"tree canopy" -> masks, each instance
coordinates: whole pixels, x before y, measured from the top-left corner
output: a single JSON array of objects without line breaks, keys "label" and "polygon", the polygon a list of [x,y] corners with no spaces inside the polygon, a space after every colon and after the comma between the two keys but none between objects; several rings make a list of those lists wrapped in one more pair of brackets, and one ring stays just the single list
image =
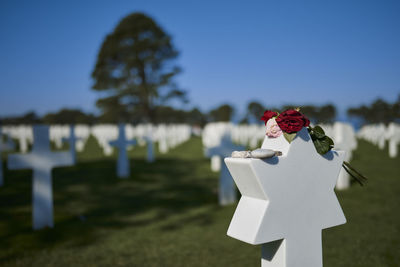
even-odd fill
[{"label": "tree canopy", "polygon": [[302,113],[309,119],[313,122],[318,124],[319,123],[333,123],[336,117],[336,107],[332,104],[327,104],[325,105],[320,106],[308,105],[300,106],[288,105],[283,107],[281,111],[291,108],[295,108],[299,107],[301,112]]},{"label": "tree canopy", "polygon": [[232,114],[233,116],[234,109],[231,105],[227,104],[222,104],[222,105],[210,111],[208,116],[210,121],[230,121],[232,118]]},{"label": "tree canopy", "polygon": [[173,64],[173,60],[178,56],[178,52],[173,46],[171,38],[153,19],[142,13],[132,13],[121,20],[113,32],[106,37],[101,47],[92,76],[94,83],[92,88],[97,91],[104,92],[96,104],[103,112],[103,116],[105,120],[123,121],[135,123],[140,122],[155,122],[157,106],[165,105],[171,99],[179,99],[185,101],[186,94],[183,90],[179,89],[173,80],[174,76],[180,72],[180,68]]},{"label": "tree canopy", "polygon": [[43,122],[49,124],[92,124],[98,122],[96,117],[94,115],[85,113],[80,110],[76,109],[67,109],[65,108],[55,113],[49,113],[45,115],[42,119]]},{"label": "tree canopy", "polygon": [[[265,110],[265,107],[260,103],[256,101],[252,101],[248,103],[247,107],[247,111],[246,118],[248,122],[260,122],[260,118],[261,118]],[[245,121],[244,119],[243,122]]]},{"label": "tree canopy", "polygon": [[0,125],[11,125],[28,124],[32,124],[41,123],[42,121],[40,117],[33,111],[30,111],[20,116],[14,116],[4,117],[0,118]]},{"label": "tree canopy", "polygon": [[400,94],[397,100],[393,103],[389,103],[380,98],[376,100],[368,106],[362,105],[358,107],[353,107],[348,109],[347,112],[349,116],[361,118],[364,124],[369,123],[383,123],[387,124],[393,121],[400,121]]}]

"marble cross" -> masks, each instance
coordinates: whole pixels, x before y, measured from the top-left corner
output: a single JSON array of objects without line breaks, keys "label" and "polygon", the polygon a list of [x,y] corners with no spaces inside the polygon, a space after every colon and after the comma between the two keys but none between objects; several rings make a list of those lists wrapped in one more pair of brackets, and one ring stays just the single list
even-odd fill
[{"label": "marble cross", "polygon": [[389,148],[388,146],[389,156],[391,158],[396,158],[398,153],[398,145],[400,142],[400,136],[396,137],[398,138],[392,137],[394,138],[389,139]]},{"label": "marble cross", "polygon": [[20,150],[22,153],[26,153],[27,152],[30,141],[32,141],[32,130],[30,126],[21,126],[17,128],[18,134],[19,146]]},{"label": "marble cross", "polygon": [[76,142],[81,139],[77,137],[76,137],[75,133],[75,129],[74,125],[70,125],[70,133],[68,138],[63,138],[63,142],[64,141],[68,142],[69,146],[69,150],[71,154],[73,162],[73,164],[76,164]]},{"label": "marble cross", "polygon": [[119,124],[119,130],[118,139],[117,139],[113,141],[109,142],[110,145],[118,148],[117,170],[117,176],[121,178],[128,178],[130,175],[130,166],[127,151],[128,146],[131,146],[136,144],[136,140],[127,140],[125,133],[125,124]]},{"label": "marble cross", "polygon": [[151,163],[155,161],[154,152],[154,148],[152,135],[151,131],[145,138],[147,146],[147,162],[149,162]]},{"label": "marble cross", "polygon": [[317,153],[306,128],[303,128],[289,146],[279,140],[266,137],[262,148],[286,151],[282,156],[268,159],[225,158],[225,162],[232,176],[242,195],[229,227],[227,234],[232,237],[254,245],[262,244],[262,255],[261,266],[266,267],[321,267],[323,263],[322,256],[322,229],[344,224],[346,220],[335,194],[334,189],[345,154],[343,151],[331,151],[323,156]]},{"label": "marble cross", "polygon": [[[221,164],[220,176],[219,183],[219,205],[227,205],[233,203],[237,200],[236,187],[232,178],[225,164]],[[219,159],[230,156],[233,151],[238,150],[244,150],[244,147],[233,144],[231,140],[231,136],[229,134],[225,134],[222,138],[220,144],[217,146],[207,149],[206,154],[209,156],[218,156]]]},{"label": "marble cross", "polygon": [[46,227],[53,227],[53,205],[52,182],[51,170],[55,167],[70,166],[73,164],[71,154],[68,152],[53,152],[50,150],[49,127],[42,125],[35,125],[33,128],[34,143],[31,152],[26,154],[13,154],[8,156],[8,168],[12,170],[23,169],[33,169],[33,187],[32,191],[33,203],[33,229],[40,229]]},{"label": "marble cross", "polygon": [[388,141],[388,147],[389,157],[392,158],[393,158],[397,157],[398,151],[398,146],[400,142],[400,126],[396,123],[391,122],[389,125],[386,132]]},{"label": "marble cross", "polygon": [[[216,154],[215,154],[211,156],[211,166],[210,166],[212,171],[215,172],[220,172],[221,170],[221,162],[222,160],[220,155]],[[213,148],[209,149],[212,150],[212,149]],[[228,154],[227,156],[229,156]]]},{"label": "marble cross", "polygon": [[[352,125],[348,123],[339,122],[335,122],[333,126],[333,133],[332,137],[336,148],[342,150],[346,151],[345,159],[344,160],[349,162],[352,157],[352,151],[357,148],[357,141],[354,129]],[[339,177],[336,185],[336,189],[341,190],[346,189],[350,187],[350,175],[342,168],[339,174]]]},{"label": "marble cross", "polygon": [[14,150],[15,149],[15,145],[10,136],[7,136],[7,140],[5,143],[3,139],[5,135],[2,134],[2,130],[0,126],[0,186],[3,186],[4,182],[3,171],[2,152]]},{"label": "marble cross", "polygon": [[169,149],[168,146],[166,137],[162,136],[159,141],[159,149],[160,153],[164,154],[168,152]]}]

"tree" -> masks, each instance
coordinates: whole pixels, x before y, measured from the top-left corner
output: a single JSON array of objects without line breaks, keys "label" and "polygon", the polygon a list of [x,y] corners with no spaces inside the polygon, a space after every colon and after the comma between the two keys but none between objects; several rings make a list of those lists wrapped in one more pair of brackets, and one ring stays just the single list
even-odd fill
[{"label": "tree", "polygon": [[187,115],[188,116],[187,123],[189,123],[193,125],[201,126],[202,128],[206,123],[206,117],[198,108],[194,108],[188,112]]},{"label": "tree", "polygon": [[77,109],[62,109],[56,113],[50,113],[46,114],[43,118],[43,122],[50,124],[80,124],[78,123],[85,124],[92,124],[97,122],[97,120],[95,116],[91,114],[86,114],[83,112]]},{"label": "tree", "polygon": [[313,122],[316,122],[316,118],[318,111],[318,107],[317,107],[313,105],[303,105],[305,106],[300,106],[300,112],[302,113],[309,119]]},{"label": "tree", "polygon": [[336,110],[335,106],[331,104],[327,104],[320,107],[318,109],[316,113],[315,120],[316,118],[316,123],[333,123],[336,117]]},{"label": "tree", "polygon": [[29,124],[35,124],[40,123],[42,122],[40,118],[34,111],[31,111],[21,116],[6,117],[0,118],[0,125],[10,125]]},{"label": "tree", "polygon": [[261,103],[254,101],[253,101],[249,103],[247,107],[247,116],[241,121],[245,122],[245,118],[247,121],[251,121],[260,122],[260,118],[263,116],[265,109],[265,108]]},{"label": "tree", "polygon": [[288,105],[283,107],[282,110],[297,108],[300,108],[300,112],[304,114],[308,119],[314,123],[331,123],[335,120],[336,116],[336,107],[332,104],[327,104],[322,106],[306,105],[302,106]]},{"label": "tree", "polygon": [[227,104],[224,104],[214,109],[209,112],[209,116],[211,121],[230,121],[232,117],[234,110],[234,109],[231,105]]},{"label": "tree", "polygon": [[400,94],[397,101],[392,104],[387,102],[382,99],[376,99],[370,106],[362,105],[358,107],[349,108],[347,111],[348,115],[354,117],[358,117],[362,119],[364,123],[383,123],[387,124],[393,121],[398,121],[400,118]]},{"label": "tree", "polygon": [[173,77],[181,70],[171,62],[179,55],[172,44],[171,38],[153,19],[141,13],[132,13],[121,20],[113,32],[106,37],[99,52],[94,70],[92,74],[94,81],[93,90],[105,92],[107,96],[99,99],[96,104],[100,108],[107,119],[113,118],[118,121],[141,122],[151,122],[155,121],[156,110],[157,106],[165,105],[170,100],[176,98],[186,101],[185,92],[179,89],[173,81]]}]

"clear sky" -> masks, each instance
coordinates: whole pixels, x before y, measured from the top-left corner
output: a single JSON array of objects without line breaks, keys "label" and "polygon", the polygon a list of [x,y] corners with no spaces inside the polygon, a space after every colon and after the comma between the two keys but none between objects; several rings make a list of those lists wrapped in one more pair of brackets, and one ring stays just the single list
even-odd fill
[{"label": "clear sky", "polygon": [[257,100],[267,105],[278,106],[286,103],[307,104],[317,104],[334,103],[343,114],[346,107],[369,103],[379,96],[388,101],[394,101],[400,92],[400,0],[322,1],[218,1],[214,0],[190,1],[104,1],[31,1],[1,0],[0,5],[0,116],[19,114],[32,110],[42,114],[62,108],[80,108],[86,111],[96,111],[95,102],[99,95],[90,89],[93,82],[90,77],[104,36],[112,31],[122,17],[132,12],[145,12],[156,20],[173,38],[173,42],[181,53],[177,62],[185,71],[176,79],[180,86],[188,91],[191,103],[184,107],[198,106],[204,111],[223,103],[231,103],[242,112],[249,100]]}]

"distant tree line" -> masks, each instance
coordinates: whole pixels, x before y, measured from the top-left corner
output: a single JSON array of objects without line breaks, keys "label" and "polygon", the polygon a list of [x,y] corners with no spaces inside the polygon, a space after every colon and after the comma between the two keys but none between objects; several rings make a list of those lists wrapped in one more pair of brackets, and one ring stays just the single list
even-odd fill
[{"label": "distant tree line", "polygon": [[34,111],[30,111],[20,116],[0,117],[0,125],[11,125],[30,124],[40,123],[43,121],[42,120]]},{"label": "distant tree line", "polygon": [[244,123],[260,122],[259,121],[265,110],[270,110],[274,111],[281,112],[287,109],[300,108],[300,111],[304,114],[314,123],[331,123],[335,120],[336,116],[336,108],[333,104],[329,104],[320,106],[308,105],[301,106],[297,105],[285,105],[281,107],[267,107],[256,101],[251,101],[247,106],[247,112],[244,118],[239,122]]},{"label": "distant tree line", "polygon": [[386,102],[382,99],[378,99],[373,102],[369,105],[362,105],[358,107],[352,107],[347,110],[347,114],[351,117],[355,117],[361,119],[363,124],[380,123],[387,124],[391,122],[400,122],[400,94],[395,102],[391,103]]},{"label": "distant tree line", "polygon": [[[131,121],[127,119],[119,118],[117,119],[113,116],[107,116],[107,114],[102,114],[97,116],[93,114],[87,113],[77,109],[61,109],[60,111],[53,113],[48,113],[41,117],[32,111],[29,112],[20,116],[16,116],[0,117],[0,125],[5,125],[36,124],[40,123],[49,124],[86,124],[91,125],[101,123],[117,123],[121,122],[137,124],[142,121]],[[197,107],[187,111],[167,106],[159,106],[155,111],[153,123],[186,123],[194,125],[199,125],[201,126],[207,123],[207,116],[201,112]]]},{"label": "distant tree line", "polygon": [[41,123],[50,124],[90,124],[99,123],[99,118],[92,114],[87,114],[79,110],[75,109],[62,109],[55,113],[48,113],[42,117],[38,116],[33,110],[21,116],[0,117],[0,124],[5,125],[33,124]]},{"label": "distant tree line", "polygon": [[[133,121],[127,118],[117,118],[107,113],[96,115],[75,109],[61,109],[60,111],[52,113],[48,113],[41,117],[33,112],[29,112],[21,116],[7,117],[0,117],[0,124],[6,125],[31,124],[39,123],[52,124],[88,124],[90,125],[100,123],[117,123],[122,122],[136,124],[144,122],[139,120]],[[231,104],[224,103],[212,109],[207,112],[203,112],[196,107],[188,110],[184,110],[165,105],[155,108],[152,121],[157,124],[162,123],[185,123],[193,125],[204,126],[206,123],[223,121],[227,122],[233,120],[235,113],[235,109]],[[318,107],[314,106],[308,106],[302,111],[308,115],[310,119],[314,119],[319,122],[329,122],[334,119],[335,109],[332,105]],[[240,123],[261,123],[260,119],[263,113],[266,108],[258,102],[252,102],[248,104],[246,114]],[[276,110],[284,110],[282,109],[273,109]]]},{"label": "distant tree line", "polygon": [[[36,123],[55,124],[81,124],[114,123],[122,122],[136,124],[143,122],[139,120],[133,121],[127,118],[117,118],[106,113],[98,115],[91,114],[75,109],[61,109],[59,112],[45,114],[42,118],[33,112],[29,112],[21,116],[7,117],[0,117],[0,124],[6,125],[11,124],[32,124]],[[153,119],[153,123],[185,123],[193,125],[203,126],[207,123],[221,121],[232,121],[236,112],[235,108],[228,103],[224,103],[206,112],[202,112],[200,109],[195,107],[188,110],[178,109],[171,106],[164,105],[158,106],[154,109]],[[239,123],[262,123],[260,119],[265,110],[283,111],[290,108],[300,108],[301,112],[307,116],[313,123],[331,123],[335,121],[337,112],[335,106],[331,104],[316,106],[318,105],[285,105],[281,107],[267,107],[256,101],[252,101],[247,104],[246,111],[242,119],[239,119]],[[400,97],[393,103],[388,103],[381,99],[376,100],[368,106],[364,105],[354,108],[349,108],[347,113],[351,117],[357,117],[363,120],[364,123],[388,123],[394,121],[400,122]]]},{"label": "distant tree line", "polygon": [[[135,124],[142,123],[186,123],[202,126],[207,122],[220,121],[232,121],[236,111],[232,105],[225,103],[207,112],[203,112],[196,107],[189,110],[175,108],[169,103],[173,100],[177,103],[188,103],[186,91],[181,89],[174,81],[174,77],[182,71],[174,62],[180,53],[174,47],[171,36],[150,17],[142,13],[131,13],[120,21],[112,32],[107,35],[101,45],[92,74],[93,84],[91,89],[102,94],[95,105],[100,109],[101,115],[88,114],[76,109],[63,109],[55,113],[49,113],[42,117],[37,116],[33,111],[21,116],[0,118],[0,124],[32,124],[36,123],[57,124],[78,124],[117,123],[122,122]],[[348,109],[348,115],[361,118],[367,123],[387,122],[399,119],[399,99],[393,105],[378,98],[371,106],[362,106]],[[328,104],[323,106],[306,105],[301,107],[301,111],[314,123],[332,123],[336,117],[336,109],[334,105]],[[290,108],[296,108],[296,105],[287,105],[279,108],[273,107],[267,107],[256,101],[251,101],[247,106],[245,117],[240,119],[240,123],[261,123],[260,119],[266,109],[281,111]]]}]

